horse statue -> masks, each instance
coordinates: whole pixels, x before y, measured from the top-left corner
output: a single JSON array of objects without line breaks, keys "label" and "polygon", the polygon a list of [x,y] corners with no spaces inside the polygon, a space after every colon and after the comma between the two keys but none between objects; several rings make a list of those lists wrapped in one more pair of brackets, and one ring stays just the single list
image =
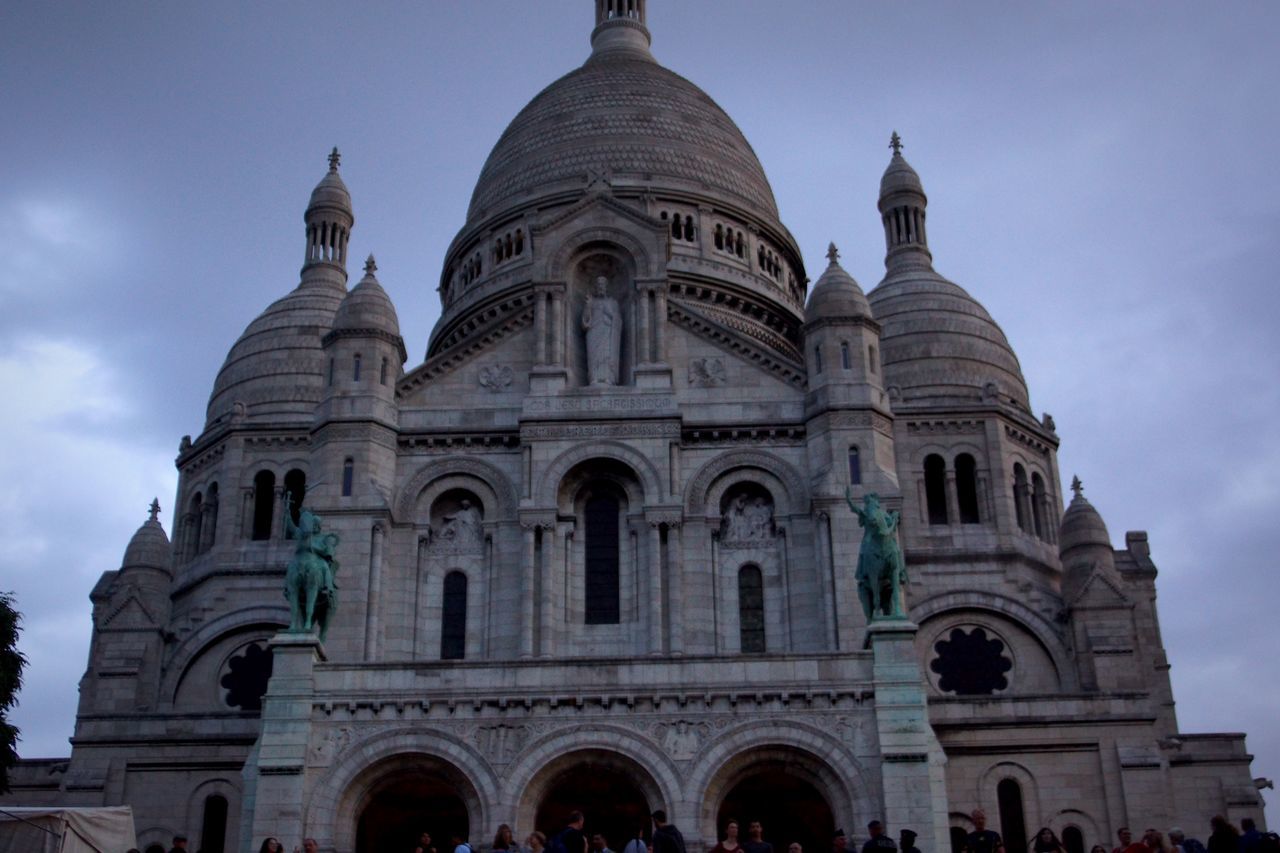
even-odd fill
[{"label": "horse statue", "polygon": [[864,531],[860,547],[856,572],[857,592],[866,617],[869,621],[880,618],[905,618],[903,603],[903,591],[907,582],[907,576],[904,559],[896,537],[899,515],[897,511],[884,511],[877,494],[871,493],[865,495],[861,509],[854,503],[850,489],[846,489],[846,499]]},{"label": "horse statue", "polygon": [[336,609],[337,597],[336,573],[339,567],[335,552],[340,539],[336,533],[321,533],[321,518],[306,508],[299,508],[297,524],[292,517],[293,495],[286,494],[284,521],[286,534],[296,541],[295,553],[287,568],[284,595],[289,602],[291,615],[289,633],[309,633],[318,625],[319,638],[323,642]]}]

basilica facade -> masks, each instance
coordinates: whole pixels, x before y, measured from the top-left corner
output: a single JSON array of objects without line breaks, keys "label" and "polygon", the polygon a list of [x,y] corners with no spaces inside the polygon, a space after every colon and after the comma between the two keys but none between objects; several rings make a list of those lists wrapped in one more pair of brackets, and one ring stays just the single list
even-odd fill
[{"label": "basilica facade", "polygon": [[[9,802],[132,805],[143,848],[185,831],[203,852],[256,850],[265,836],[317,839],[321,851],[407,850],[424,828],[442,842],[456,829],[483,848],[498,824],[554,832],[574,807],[619,850],[652,809],[664,808],[694,849],[713,843],[729,816],[763,821],[766,839],[822,850],[838,826],[855,835],[872,817],[917,831],[922,851],[946,851],[980,806],[1013,846],[1048,825],[1079,853],[1126,825],[1204,827],[1211,815],[1263,818],[1242,735],[1179,732],[1155,604],[1156,574],[1145,532],[1128,532],[1119,550],[1078,483],[1063,487],[1052,418],[1035,414],[1017,358],[1000,327],[969,293],[934,270],[922,181],[895,144],[879,189],[886,276],[867,293],[842,268],[834,245],[813,284],[756,156],[732,120],[702,91],[652,58],[643,0],[598,0],[589,59],[538,94],[513,120],[490,154],[438,279],[442,310],[421,363],[412,363],[373,258],[349,289],[347,243],[357,216],[335,151],[306,208],[301,281],[249,323],[219,371],[200,435],[182,440],[173,539],[152,514],[92,592],[94,631],[70,759],[21,764]],[[325,635],[292,632],[283,582],[302,504],[333,534],[337,590]],[[894,513],[906,565],[905,618],[867,618],[854,577],[863,531],[852,508],[873,493]]]}]

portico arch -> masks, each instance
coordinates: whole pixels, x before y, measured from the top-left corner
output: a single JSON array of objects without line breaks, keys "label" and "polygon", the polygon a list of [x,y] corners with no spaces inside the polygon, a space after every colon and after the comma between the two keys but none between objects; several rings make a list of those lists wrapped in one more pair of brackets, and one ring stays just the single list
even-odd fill
[{"label": "portico arch", "polygon": [[581,463],[594,459],[611,460],[622,463],[631,469],[643,490],[645,506],[661,503],[662,487],[662,477],[650,459],[629,445],[616,441],[595,441],[572,448],[562,453],[549,465],[540,479],[536,496],[536,506],[549,507],[556,505],[562,483],[571,470]]}]

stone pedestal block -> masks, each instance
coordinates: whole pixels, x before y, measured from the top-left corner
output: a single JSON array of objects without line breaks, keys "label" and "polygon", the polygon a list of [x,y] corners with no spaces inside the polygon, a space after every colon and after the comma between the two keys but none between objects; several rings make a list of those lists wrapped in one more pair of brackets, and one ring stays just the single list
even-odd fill
[{"label": "stone pedestal block", "polygon": [[915,650],[916,625],[905,619],[875,619],[867,628],[865,644],[873,653],[873,672],[876,717],[882,761],[882,780],[885,811],[882,819],[894,837],[902,828],[910,828],[919,834],[916,844],[921,850],[943,850],[949,847],[949,813],[945,779],[946,758],[929,723],[925,686]]},{"label": "stone pedestal block", "polygon": [[267,836],[301,839],[306,833],[302,812],[305,778],[304,773],[309,742],[315,664],[326,659],[320,640],[314,635],[281,632],[269,642],[273,655],[273,671],[263,703],[261,732],[244,769],[245,790],[242,812],[242,828],[250,829],[250,838],[242,838],[241,849],[256,849]]}]

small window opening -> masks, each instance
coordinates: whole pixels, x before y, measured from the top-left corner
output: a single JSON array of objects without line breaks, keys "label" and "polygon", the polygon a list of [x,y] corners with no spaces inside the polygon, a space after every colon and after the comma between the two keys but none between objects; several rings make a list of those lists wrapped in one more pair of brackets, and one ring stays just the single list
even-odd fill
[{"label": "small window opening", "polygon": [[851,369],[851,356],[849,344],[846,342],[841,342],[840,346],[842,367],[845,371]]},{"label": "small window opening", "polygon": [[353,458],[349,457],[344,460],[342,479],[342,496],[351,496],[353,488],[354,462]]},{"label": "small window opening", "polygon": [[1020,530],[1027,531],[1028,527],[1024,502],[1024,498],[1027,492],[1027,480],[1025,470],[1021,464],[1014,464],[1014,473],[1013,493],[1016,523]]},{"label": "small window opening", "polygon": [[878,371],[878,364],[877,351],[875,345],[868,345],[868,360],[869,372],[875,375]]},{"label": "small window opening", "polygon": [[814,360],[815,374],[821,374],[823,371],[822,355],[820,346],[814,346]]},{"label": "small window opening", "polygon": [[441,660],[460,660],[465,658],[467,577],[462,571],[452,571],[444,578],[441,636]]},{"label": "small window opening", "polygon": [[389,361],[386,357],[381,358],[380,371],[380,375],[379,380],[381,385],[386,385],[388,381]]},{"label": "small window opening", "polygon": [[930,525],[944,525],[948,523],[946,497],[945,460],[937,454],[931,454],[924,459],[925,488],[928,520]]},{"label": "small window opening", "polygon": [[980,524],[976,477],[976,463],[973,456],[965,452],[956,457],[955,461],[957,500],[961,524]]},{"label": "small window opening", "polygon": [[274,473],[264,470],[255,475],[253,488],[254,508],[251,536],[252,540],[265,540],[270,539],[275,510],[274,505],[275,477]]},{"label": "small window opening", "polygon": [[353,358],[353,380],[358,383],[361,379],[361,355],[357,352]]},{"label": "small window opening", "polygon": [[851,485],[860,485],[862,481],[860,458],[860,450],[856,445],[849,449],[848,456],[849,476]]},{"label": "small window opening", "polygon": [[760,568],[754,565],[746,565],[740,569],[738,581],[739,591],[740,649],[743,654],[761,654],[766,652],[766,637],[762,575]]}]

